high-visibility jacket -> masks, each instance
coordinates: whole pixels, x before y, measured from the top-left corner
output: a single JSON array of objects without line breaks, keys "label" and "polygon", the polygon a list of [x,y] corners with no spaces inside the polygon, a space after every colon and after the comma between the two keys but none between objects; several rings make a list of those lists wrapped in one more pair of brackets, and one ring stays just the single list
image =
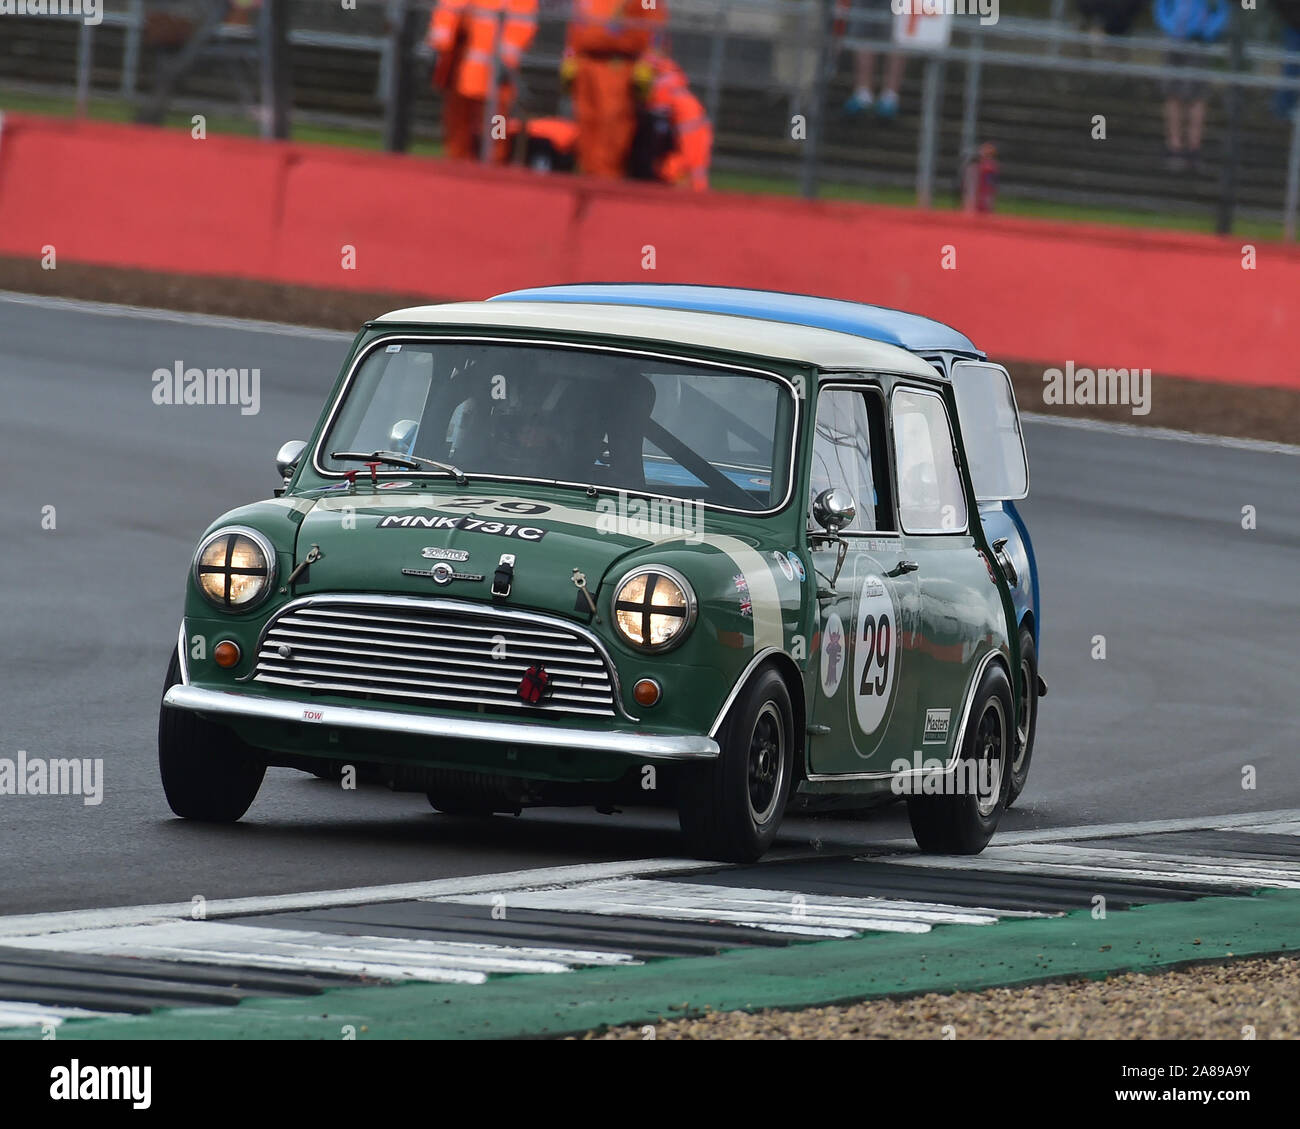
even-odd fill
[{"label": "high-visibility jacket", "polygon": [[712,142],[712,128],[703,105],[691,91],[685,75],[678,66],[665,56],[655,54],[650,59],[655,74],[645,95],[646,106],[651,111],[665,116],[672,124],[676,147],[660,160],[658,172],[661,179],[673,184],[688,184],[697,191],[707,189]]},{"label": "high-visibility jacket", "polygon": [[666,0],[574,0],[572,12],[566,35],[566,54],[602,58],[636,59],[651,48],[655,34],[666,17]]},{"label": "high-visibility jacket", "polygon": [[[536,34],[538,0],[438,0],[431,19],[426,42],[440,56],[434,82],[441,87],[453,87],[464,97],[485,99],[491,87],[493,69],[498,58],[503,69],[514,71]],[[500,43],[497,33],[501,24]]]}]

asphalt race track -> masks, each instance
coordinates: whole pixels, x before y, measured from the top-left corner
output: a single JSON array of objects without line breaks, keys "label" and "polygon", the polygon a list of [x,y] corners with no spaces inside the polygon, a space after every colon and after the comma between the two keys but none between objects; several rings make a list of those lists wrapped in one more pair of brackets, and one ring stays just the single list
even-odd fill
[{"label": "asphalt race track", "polygon": [[[155,728],[163,675],[179,622],[183,583],[198,534],[220,512],[270,493],[277,481],[272,458],[283,440],[307,436],[347,349],[347,335],[101,310],[72,303],[0,297],[0,522],[1,756],[103,758],[104,802],[87,807],[80,797],[0,796],[0,915],[331,889],[678,854],[674,817],[666,813],[537,812],[480,823],[435,815],[422,797],[367,787],[353,793],[287,770],[273,770],[244,822],[228,829],[188,824],[170,816],[156,773]],[[1045,608],[1040,662],[1052,692],[1043,704],[1030,788],[1002,825],[1011,830],[1300,808],[1295,581],[1300,528],[1300,462],[1294,454],[1030,422],[1031,487],[1025,510],[1038,551]],[[151,373],[176,364],[261,369],[260,408],[155,406]],[[871,843],[907,836],[906,815],[896,807],[867,817],[788,820],[779,849]],[[1242,530],[1242,506],[1257,512],[1258,529]],[[1097,635],[1105,636],[1106,660],[1090,657]],[[55,529],[41,528],[46,506],[55,506]],[[1244,766],[1254,766],[1256,787],[1242,788]]]}]

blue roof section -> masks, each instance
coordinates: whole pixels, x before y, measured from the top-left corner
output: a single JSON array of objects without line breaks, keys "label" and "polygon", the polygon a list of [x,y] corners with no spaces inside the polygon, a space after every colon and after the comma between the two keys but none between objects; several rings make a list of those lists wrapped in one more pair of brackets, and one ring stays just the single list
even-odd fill
[{"label": "blue roof section", "polygon": [[560,285],[519,290],[493,296],[489,301],[498,300],[589,303],[646,306],[744,316],[838,331],[897,346],[914,352],[944,350],[975,354],[980,353],[967,336],[936,320],[893,309],[841,300],[763,290],[682,284],[601,283]]}]

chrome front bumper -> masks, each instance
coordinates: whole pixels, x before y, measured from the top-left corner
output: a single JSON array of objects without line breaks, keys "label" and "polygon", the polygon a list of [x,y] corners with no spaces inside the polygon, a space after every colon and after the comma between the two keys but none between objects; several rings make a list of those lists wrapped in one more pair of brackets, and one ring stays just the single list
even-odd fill
[{"label": "chrome front bumper", "polygon": [[462,741],[594,751],[655,760],[705,760],[718,758],[720,747],[711,737],[660,735],[619,730],[590,730],[513,721],[438,717],[367,708],[347,707],[300,700],[276,699],[176,684],[167,690],[162,705],[215,717],[278,721],[332,728],[369,730]]}]

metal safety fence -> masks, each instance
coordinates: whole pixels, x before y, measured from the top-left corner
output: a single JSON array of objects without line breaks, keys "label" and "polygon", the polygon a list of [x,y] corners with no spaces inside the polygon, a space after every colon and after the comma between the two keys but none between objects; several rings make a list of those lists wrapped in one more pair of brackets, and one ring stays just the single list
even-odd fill
[{"label": "metal safety fence", "polygon": [[[867,187],[911,192],[920,207],[952,195],[962,166],[981,141],[997,142],[1005,194],[1058,205],[1102,203],[1120,209],[1209,213],[1220,231],[1230,230],[1237,218],[1282,219],[1286,238],[1295,239],[1300,201],[1300,116],[1279,117],[1269,105],[1280,93],[1300,91],[1300,55],[1274,46],[1264,12],[1234,11],[1232,32],[1217,44],[1176,44],[1154,32],[1101,37],[1072,28],[1064,0],[1046,0],[1042,17],[994,12],[994,21],[960,0],[943,44],[899,41],[896,15],[883,3],[840,8],[837,0],[669,0],[666,43],[716,124],[715,166],[811,196]],[[113,0],[97,25],[73,18],[5,17],[8,50],[0,44],[0,107],[4,90],[73,90],[82,113],[94,99],[113,98],[133,105],[244,113],[269,137],[287,133],[291,105],[294,121],[378,127],[389,149],[438,134],[436,101],[424,79],[430,57],[422,42],[431,0],[266,0],[243,25],[228,22],[227,0]],[[1170,178],[1159,167],[1163,144],[1162,89],[1170,82],[1204,84],[1211,104],[1205,132],[1216,140],[1211,166],[1201,178]],[[546,116],[566,109],[558,74],[569,0],[542,0],[538,34],[520,71],[519,113]],[[855,52],[901,56],[906,77],[899,120],[888,125],[844,114]],[[162,10],[189,20],[190,39],[170,52],[150,48],[146,31],[150,14]],[[167,71],[188,49],[195,71],[171,83]]]}]

